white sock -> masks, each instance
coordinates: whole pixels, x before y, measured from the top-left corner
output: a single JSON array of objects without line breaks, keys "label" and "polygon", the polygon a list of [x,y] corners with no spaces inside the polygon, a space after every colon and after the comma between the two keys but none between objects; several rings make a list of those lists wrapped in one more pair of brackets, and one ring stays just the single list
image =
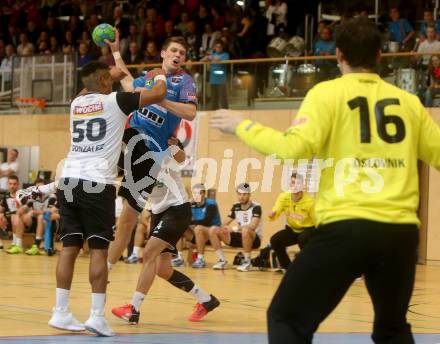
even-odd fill
[{"label": "white sock", "polygon": [[216,254],[219,259],[219,260],[224,261],[226,260],[223,252],[222,249],[219,249],[215,251]]},{"label": "white sock", "polygon": [[181,251],[178,251],[177,256],[177,258],[182,259],[183,259],[183,255]]},{"label": "white sock", "polygon": [[111,271],[112,269],[113,264],[108,261],[107,262],[108,271]]},{"label": "white sock", "polygon": [[16,246],[20,247],[24,246],[22,244],[22,239],[20,238],[16,238]]},{"label": "white sock", "polygon": [[134,246],[133,249],[133,255],[137,256],[135,257],[140,257],[141,247]]},{"label": "white sock", "polygon": [[92,293],[92,301],[91,310],[100,314],[104,314],[105,306],[106,294],[104,293]]},{"label": "white sock", "polygon": [[251,253],[246,253],[245,251],[244,256],[245,260],[247,261],[251,260]]},{"label": "white sock", "polygon": [[60,288],[56,288],[56,304],[55,308],[58,310],[63,310],[67,311],[69,308],[69,302],[70,294],[70,290]]},{"label": "white sock", "polygon": [[131,303],[134,307],[136,311],[139,311],[142,303],[146,295],[140,292],[136,291],[133,295],[132,301]]},{"label": "white sock", "polygon": [[198,259],[199,259],[203,260],[204,258],[204,254],[202,254],[198,253],[197,258]]},{"label": "white sock", "polygon": [[208,294],[202,289],[196,285],[194,285],[194,286],[189,293],[196,299],[198,303],[203,303],[209,301],[211,298],[212,297]]},{"label": "white sock", "polygon": [[16,239],[17,239],[15,234],[13,234],[13,238],[12,243],[14,245],[16,245]]}]

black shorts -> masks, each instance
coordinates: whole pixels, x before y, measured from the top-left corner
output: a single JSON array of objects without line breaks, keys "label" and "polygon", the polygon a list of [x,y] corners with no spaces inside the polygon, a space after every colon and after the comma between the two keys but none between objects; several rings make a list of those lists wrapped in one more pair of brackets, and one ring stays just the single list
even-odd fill
[{"label": "black shorts", "polygon": [[[230,238],[231,238],[230,242],[228,246],[235,247],[243,247],[242,234],[241,232],[232,231],[230,234]],[[255,249],[259,248],[261,244],[261,241],[258,235],[256,235],[252,245],[252,248]]]},{"label": "black shorts", "polygon": [[190,203],[188,202],[178,206],[173,206],[161,213],[157,214],[152,214],[150,225],[150,236],[161,239],[167,243],[168,247],[161,252],[164,253],[168,252],[176,254],[177,252],[175,246],[178,241],[183,235],[190,225],[192,215]]},{"label": "black shorts", "polygon": [[[114,185],[106,185],[88,181],[71,179],[61,179],[56,193],[59,204],[60,220],[60,240],[64,243],[72,236],[81,236],[82,240],[88,240],[91,238],[97,238],[109,242],[114,239],[115,216],[115,203],[116,191]],[[92,193],[84,190],[85,183],[91,185],[95,188],[99,185],[101,191]],[[65,186],[69,183],[79,183],[73,187]]]},{"label": "black shorts", "polygon": [[37,226],[38,224],[38,220],[36,216],[32,216],[30,225],[25,228],[25,232],[28,233],[36,233]]},{"label": "black shorts", "polygon": [[[156,181],[155,177],[158,173],[160,168],[160,164],[155,164],[153,157],[154,152],[151,152],[146,145],[144,140],[141,140],[136,136],[140,134],[135,128],[127,128],[124,132],[123,142],[127,145],[127,151],[124,155],[123,159],[119,158],[119,168],[123,169],[124,173],[121,186],[119,190],[118,195],[126,199],[130,206],[140,212],[142,211],[145,205],[145,199],[152,191]],[[130,142],[133,137],[136,143],[132,146]],[[138,162],[136,161],[144,157],[145,160]]]}]

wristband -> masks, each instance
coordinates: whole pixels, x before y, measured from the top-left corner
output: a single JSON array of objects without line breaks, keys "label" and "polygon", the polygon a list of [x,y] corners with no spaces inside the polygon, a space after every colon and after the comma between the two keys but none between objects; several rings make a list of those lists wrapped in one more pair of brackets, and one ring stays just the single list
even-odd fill
[{"label": "wristband", "polygon": [[117,59],[121,59],[121,55],[119,51],[115,51],[117,52],[113,52],[112,54],[115,60]]},{"label": "wristband", "polygon": [[170,152],[172,156],[176,155],[181,149],[178,146],[174,145],[170,145],[172,146],[169,146]]},{"label": "wristband", "polygon": [[166,77],[164,75],[160,74],[158,76],[157,74],[154,78],[154,82],[158,82],[156,81],[161,80],[165,82],[166,84]]}]

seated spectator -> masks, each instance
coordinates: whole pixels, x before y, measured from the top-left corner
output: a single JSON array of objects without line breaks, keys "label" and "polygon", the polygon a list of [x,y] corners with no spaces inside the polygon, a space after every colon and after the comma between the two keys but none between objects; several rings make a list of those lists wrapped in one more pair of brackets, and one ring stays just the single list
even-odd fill
[{"label": "seated spectator", "polygon": [[[209,239],[214,250],[219,260],[212,268],[220,270],[226,268],[227,262],[221,247],[221,241],[227,245],[233,247],[242,247],[244,251],[244,262],[236,269],[243,272],[250,271],[252,267],[251,260],[251,251],[260,247],[262,235],[262,223],[261,219],[262,213],[261,206],[251,200],[251,193],[249,184],[244,183],[237,186],[236,190],[239,202],[233,205],[228,215],[227,220],[223,223],[221,227],[211,227],[209,231]],[[234,219],[238,224],[232,225]]]},{"label": "seated spectator", "polygon": [[20,55],[26,55],[23,53],[26,48],[31,49],[33,52],[34,48],[33,44],[29,42],[28,37],[26,33],[21,33],[19,37],[20,37],[20,43],[17,48],[17,54]]},{"label": "seated spectator", "polygon": [[101,54],[99,58],[99,61],[105,63],[110,66],[114,66],[115,64],[114,58],[110,50],[110,47],[106,45],[106,46],[100,48]]},{"label": "seated spectator", "polygon": [[39,37],[39,31],[35,22],[33,21],[29,21],[28,20],[27,25],[26,33],[28,37],[30,42],[35,45]]},{"label": "seated spectator", "polygon": [[51,52],[46,41],[42,41],[38,44],[36,53],[39,54],[50,54]]},{"label": "seated spectator", "polygon": [[311,196],[303,191],[304,186],[303,177],[293,172],[289,185],[290,191],[284,192],[279,195],[273,208],[268,217],[270,221],[274,221],[283,213],[286,218],[286,222],[285,228],[275,233],[270,239],[270,245],[262,249],[260,255],[262,259],[269,259],[270,248],[274,250],[282,271],[286,271],[291,261],[286,251],[287,247],[297,244],[302,249],[307,242],[310,232],[314,227],[313,210],[315,201]]},{"label": "seated spectator", "polygon": [[141,6],[139,6],[136,10],[136,15],[134,21],[136,26],[139,33],[143,34],[145,31],[145,26],[147,21],[145,7]]},{"label": "seated spectator", "polygon": [[90,53],[89,52],[89,47],[87,43],[82,42],[82,43],[79,44],[77,66],[80,67],[84,66],[84,65],[92,60],[92,57]]},{"label": "seated spectator", "polygon": [[120,52],[123,56],[127,54],[128,52],[129,45],[133,42],[134,42],[138,45],[139,50],[142,45],[142,35],[138,33],[138,30],[136,25],[132,23],[129,27],[129,32],[128,36],[120,40]]},{"label": "seated spectator", "polygon": [[[210,66],[210,71],[209,82],[211,89],[211,110],[223,109],[228,109],[227,90],[227,70],[229,66],[225,64],[220,64],[212,63]],[[225,61],[230,59],[229,53],[224,50],[224,45],[222,39],[215,41],[214,49],[213,53],[206,56],[201,60],[206,60],[214,62],[219,61]]]},{"label": "seated spectator", "polygon": [[196,18],[197,22],[197,26],[200,28],[204,28],[206,24],[210,24],[211,22],[211,18],[209,15],[207,5],[206,5],[202,3],[199,7],[197,16]]},{"label": "seated spectator", "polygon": [[421,41],[427,39],[427,30],[430,26],[434,27],[436,38],[438,39],[440,35],[440,21],[438,20],[434,20],[432,10],[428,9],[426,9],[423,16],[424,18],[423,22],[421,24],[419,31],[419,37]]},{"label": "seated spectator", "polygon": [[187,43],[187,59],[193,61],[194,61],[198,60],[200,45],[201,47],[201,37],[198,32],[197,29],[195,21],[192,20],[188,22],[187,27],[187,31],[184,37]]},{"label": "seated spectator", "polygon": [[[332,56],[336,54],[336,48],[335,43],[332,37],[332,30],[328,27],[324,27],[321,32],[320,38],[314,45],[314,56]],[[315,63],[320,69],[319,75],[320,81],[327,80],[333,78],[337,73],[337,66],[335,60],[316,60]]]},{"label": "seated spectator", "polygon": [[[426,37],[427,37],[418,47],[417,52],[422,53],[440,53],[440,41],[437,40],[437,38],[434,26],[428,26],[426,30]],[[431,55],[426,55],[422,57],[422,65],[426,67],[428,66]]]},{"label": "seated spectator", "polygon": [[[4,231],[8,230],[12,230],[13,236],[12,245],[8,249],[16,245],[20,245],[22,248],[22,242],[20,239],[17,243],[17,238],[15,234],[15,229],[17,226],[17,217],[16,213],[18,208],[18,205],[16,199],[17,192],[19,189],[19,181],[18,177],[14,175],[10,175],[7,179],[7,189],[0,199],[0,226]],[[0,245],[3,246],[3,244]]]},{"label": "seated spectator", "polygon": [[62,52],[66,54],[66,53],[70,53],[74,50],[75,44],[75,40],[73,35],[71,31],[69,30],[67,30],[64,35],[64,40],[62,44]]},{"label": "seated spectator", "polygon": [[43,30],[47,32],[49,36],[56,36],[58,40],[61,39],[61,35],[63,31],[61,29],[57,20],[55,16],[49,15],[46,21],[46,24]]},{"label": "seated spectator", "polygon": [[425,100],[424,105],[427,107],[433,107],[433,99],[436,94],[440,94],[440,57],[436,55],[433,55],[430,60],[428,69],[429,73],[429,84],[425,94]]},{"label": "seated spectator", "polygon": [[390,16],[392,21],[388,23],[388,29],[390,36],[391,41],[398,42],[400,45],[402,51],[409,51],[413,49],[414,44],[413,40],[415,33],[411,25],[406,18],[400,18],[400,13],[398,7],[392,7],[390,11]]},{"label": "seated spectator", "polygon": [[[139,47],[136,42],[131,42],[129,45],[128,51],[126,55],[124,55],[123,59],[126,64],[129,65],[136,64],[140,64],[143,62],[143,58]],[[138,68],[129,68],[129,70],[132,74],[136,74],[136,75],[140,74],[141,70]]]},{"label": "seated spectator", "polygon": [[36,44],[39,46],[41,42],[45,42],[48,47],[49,45],[49,37],[48,32],[43,30],[43,31],[40,32],[39,37]]},{"label": "seated spectator", "polygon": [[220,39],[221,35],[219,31],[213,31],[212,27],[210,23],[206,23],[204,28],[204,32],[202,36],[200,51],[200,55],[199,57],[201,58],[208,54],[212,54],[213,49],[214,45],[214,42]]},{"label": "seated spectator", "polygon": [[8,189],[9,183],[9,179],[7,179],[11,176],[15,176],[18,171],[19,166],[19,162],[18,159],[19,153],[17,149],[8,149],[7,157],[7,161],[1,164],[0,165],[0,192],[4,192]]},{"label": "seated spectator", "polygon": [[215,5],[214,4],[211,8],[212,22],[212,27],[214,31],[221,31],[225,25],[225,17],[222,15],[221,15],[219,7]]},{"label": "seated spectator", "polygon": [[[13,61],[14,51],[14,47],[10,44],[6,46],[5,50],[6,56],[2,59],[0,67],[2,74],[1,74],[4,79],[5,86],[5,90],[11,90],[12,72]],[[0,184],[0,192],[4,184],[2,187],[1,181]],[[1,170],[0,172],[0,177],[1,175]]]},{"label": "seated spectator", "polygon": [[113,26],[119,30],[120,32],[121,38],[128,36],[129,32],[129,27],[130,23],[128,19],[123,17],[123,11],[122,7],[118,6],[116,6],[113,11]]},{"label": "seated spectator", "polygon": [[156,44],[157,45],[159,41],[159,37],[156,32],[155,30],[154,23],[151,21],[147,21],[145,25],[145,31],[143,37],[143,41],[154,41]]},{"label": "seated spectator", "polygon": [[160,53],[155,42],[151,40],[147,42],[146,48],[144,53],[144,57],[143,61],[146,63],[158,63],[162,60],[161,59]]},{"label": "seated spectator", "polygon": [[56,36],[51,36],[50,39],[50,45],[49,49],[52,54],[54,54],[60,52],[60,48],[58,40]]},{"label": "seated spectator", "polygon": [[182,34],[179,30],[175,29],[173,20],[170,19],[165,22],[164,30],[165,28],[165,34],[163,40],[165,40],[168,38],[177,36],[181,36]]},{"label": "seated spectator", "polygon": [[187,12],[183,12],[180,17],[180,22],[176,25],[176,29],[180,31],[183,34],[181,35],[185,35],[188,29],[187,30],[187,25],[189,21],[189,16]]},{"label": "seated spectator", "polygon": [[147,23],[148,21],[153,23],[153,30],[157,36],[157,37],[162,38],[163,38],[165,33],[164,28],[164,21],[162,17],[158,15],[157,10],[154,8],[148,8],[146,12],[147,18]]},{"label": "seated spectator", "polygon": [[[202,184],[195,184],[192,189],[193,200],[191,206],[192,214],[191,229],[193,233],[191,242],[196,244],[198,254],[196,259],[192,265],[193,268],[204,268],[206,265],[204,257],[205,247],[209,239],[209,234],[210,228],[222,226],[218,206],[215,200],[206,197],[206,187]],[[183,266],[184,264],[182,253],[178,251],[178,255],[172,262],[174,266]]]},{"label": "seated spectator", "polygon": [[19,37],[19,33],[18,28],[14,25],[9,24],[8,26],[7,41],[8,43],[14,45],[12,46],[17,47],[20,43]]}]

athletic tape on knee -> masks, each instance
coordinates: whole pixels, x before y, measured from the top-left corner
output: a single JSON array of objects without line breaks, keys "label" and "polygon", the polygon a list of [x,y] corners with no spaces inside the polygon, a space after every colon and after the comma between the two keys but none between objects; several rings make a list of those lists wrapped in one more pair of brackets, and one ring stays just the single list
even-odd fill
[{"label": "athletic tape on knee", "polygon": [[185,292],[189,292],[193,289],[194,285],[194,282],[188,277],[182,273],[178,271],[174,270],[172,275],[168,280],[168,282],[172,284],[174,286],[185,291]]}]

